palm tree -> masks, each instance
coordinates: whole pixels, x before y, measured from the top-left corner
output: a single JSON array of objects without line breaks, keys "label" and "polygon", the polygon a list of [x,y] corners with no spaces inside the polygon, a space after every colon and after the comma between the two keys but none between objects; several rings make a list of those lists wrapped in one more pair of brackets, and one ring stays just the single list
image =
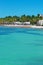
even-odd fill
[{"label": "palm tree", "polygon": [[27,16],[26,15],[22,15],[20,18],[21,23],[22,22],[26,22],[27,20]]},{"label": "palm tree", "polygon": [[38,19],[40,16],[40,14],[37,14]]},{"label": "palm tree", "polygon": [[28,15],[26,16],[25,14],[20,17],[16,16],[7,16],[4,18],[0,18],[0,24],[3,23],[7,23],[5,22],[10,23],[12,23],[18,21],[22,22],[26,22],[27,21],[28,22],[29,20],[31,24],[36,24],[38,20],[42,19],[41,20],[43,19],[42,15],[41,17],[40,14],[37,14],[37,16],[33,15],[32,16]]},{"label": "palm tree", "polygon": [[17,16],[13,16],[13,20],[14,22],[19,21],[19,17]]}]

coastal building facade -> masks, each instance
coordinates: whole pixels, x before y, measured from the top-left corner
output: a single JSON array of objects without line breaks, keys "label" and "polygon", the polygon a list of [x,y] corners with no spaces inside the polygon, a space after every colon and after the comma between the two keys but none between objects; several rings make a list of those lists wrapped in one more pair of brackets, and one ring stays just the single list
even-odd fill
[{"label": "coastal building facade", "polygon": [[18,22],[14,22],[15,25],[22,25],[22,22],[16,21]]},{"label": "coastal building facade", "polygon": [[18,22],[14,22],[15,25],[30,25],[30,22],[22,22],[16,21]]},{"label": "coastal building facade", "polygon": [[39,20],[37,23],[37,25],[38,25],[42,26],[43,24],[43,20]]},{"label": "coastal building facade", "polygon": [[30,25],[30,21],[29,22],[25,22],[22,24],[26,25]]}]

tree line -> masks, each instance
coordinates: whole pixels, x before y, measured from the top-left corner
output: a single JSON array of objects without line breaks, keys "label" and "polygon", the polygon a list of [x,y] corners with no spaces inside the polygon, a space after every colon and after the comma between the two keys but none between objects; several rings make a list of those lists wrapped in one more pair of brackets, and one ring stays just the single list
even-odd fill
[{"label": "tree line", "polygon": [[20,16],[7,16],[3,18],[0,18],[0,24],[3,24],[7,22],[7,23],[11,23],[19,21],[20,22],[26,22],[30,21],[31,24],[36,24],[38,20],[42,20],[43,19],[42,15],[41,17],[40,14],[37,14],[37,16],[33,15],[32,16],[28,15],[23,15],[19,17]]}]

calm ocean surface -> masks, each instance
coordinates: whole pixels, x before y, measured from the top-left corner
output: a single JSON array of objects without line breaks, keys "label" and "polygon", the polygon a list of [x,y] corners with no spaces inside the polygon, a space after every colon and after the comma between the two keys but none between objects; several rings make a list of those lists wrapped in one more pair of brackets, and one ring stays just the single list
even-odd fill
[{"label": "calm ocean surface", "polygon": [[12,28],[4,27],[0,27],[0,65],[43,65],[43,29],[39,29],[25,28]]}]

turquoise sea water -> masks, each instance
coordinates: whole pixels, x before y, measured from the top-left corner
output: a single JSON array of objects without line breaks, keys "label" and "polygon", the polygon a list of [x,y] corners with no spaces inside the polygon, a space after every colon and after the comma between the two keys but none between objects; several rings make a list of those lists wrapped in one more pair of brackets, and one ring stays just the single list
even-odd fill
[{"label": "turquoise sea water", "polygon": [[39,29],[25,28],[12,28],[4,27],[0,27],[0,65],[43,65],[43,29]]}]

